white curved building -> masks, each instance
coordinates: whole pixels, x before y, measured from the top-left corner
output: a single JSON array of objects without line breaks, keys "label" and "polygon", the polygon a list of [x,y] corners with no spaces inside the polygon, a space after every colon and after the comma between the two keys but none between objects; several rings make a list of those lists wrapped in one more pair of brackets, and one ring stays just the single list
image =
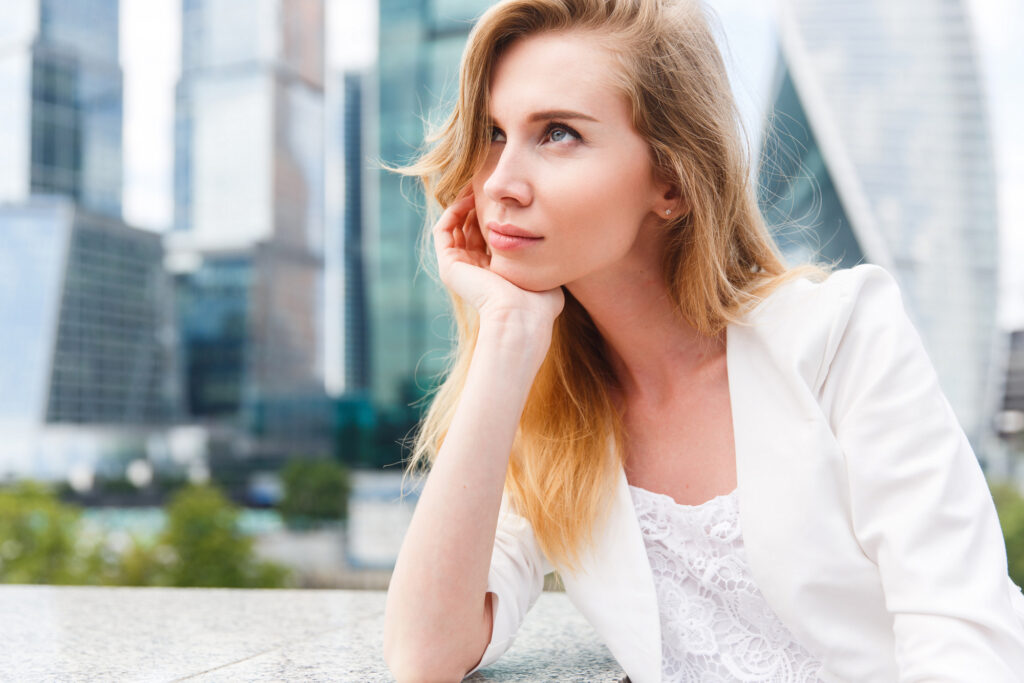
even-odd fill
[{"label": "white curved building", "polygon": [[762,204],[773,226],[786,226],[788,220],[813,229],[775,228],[788,256],[794,264],[812,255],[850,265],[866,260],[884,266],[899,279],[907,308],[939,373],[941,384],[979,456],[984,457],[995,392],[991,390],[993,340],[996,332],[998,278],[996,184],[981,81],[967,11],[962,0],[781,0],[779,7],[781,53],[773,114],[769,118],[761,170]]}]

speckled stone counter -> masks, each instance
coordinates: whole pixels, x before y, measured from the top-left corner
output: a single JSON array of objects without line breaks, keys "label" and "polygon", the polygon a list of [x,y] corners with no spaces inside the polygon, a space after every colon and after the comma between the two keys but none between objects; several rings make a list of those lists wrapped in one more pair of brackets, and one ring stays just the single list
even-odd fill
[{"label": "speckled stone counter", "polygon": [[[0,586],[0,681],[392,681],[381,654],[385,594],[380,591],[326,591]],[[563,593],[543,593],[528,616],[513,646],[498,662],[466,679],[472,681],[619,681],[623,675],[619,666]]]}]

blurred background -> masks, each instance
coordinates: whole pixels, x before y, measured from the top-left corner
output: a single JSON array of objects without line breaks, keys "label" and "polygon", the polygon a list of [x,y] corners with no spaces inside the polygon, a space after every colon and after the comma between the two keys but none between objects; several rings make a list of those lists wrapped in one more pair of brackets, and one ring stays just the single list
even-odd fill
[{"label": "blurred background", "polygon": [[[414,183],[380,171],[378,165],[408,163],[422,144],[425,125],[442,120],[456,95],[458,61],[473,20],[491,3],[482,0],[0,0],[0,511],[0,582],[339,587],[385,587],[418,492],[401,474],[406,442],[444,368],[450,336],[443,292],[418,266],[417,237],[423,227],[422,196]],[[1023,5],[1015,0],[778,0],[709,0],[746,131],[763,209],[789,261],[877,262],[896,276],[949,399],[994,488],[1015,578],[1024,583],[1024,170]]]}]

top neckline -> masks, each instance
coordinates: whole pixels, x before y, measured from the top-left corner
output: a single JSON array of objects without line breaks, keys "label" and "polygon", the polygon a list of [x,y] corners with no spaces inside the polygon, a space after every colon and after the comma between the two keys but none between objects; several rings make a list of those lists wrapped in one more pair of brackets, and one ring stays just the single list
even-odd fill
[{"label": "top neckline", "polygon": [[672,504],[672,506],[678,508],[692,510],[708,507],[717,502],[722,502],[737,497],[738,487],[727,493],[715,496],[708,500],[698,504],[684,504],[677,502],[671,495],[654,492],[642,487],[632,485],[627,483],[628,488],[658,499],[664,499]]}]

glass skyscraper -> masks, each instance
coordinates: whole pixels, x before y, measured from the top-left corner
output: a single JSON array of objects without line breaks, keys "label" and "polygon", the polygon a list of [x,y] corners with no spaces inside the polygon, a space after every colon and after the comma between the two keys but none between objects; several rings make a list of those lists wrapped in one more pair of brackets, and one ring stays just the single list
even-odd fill
[{"label": "glass skyscraper", "polygon": [[899,280],[907,308],[923,338],[945,392],[980,456],[989,433],[995,391],[990,385],[997,291],[997,223],[994,170],[984,102],[968,18],[962,0],[863,0],[787,0],[780,4],[781,49],[775,105],[766,134],[761,171],[762,203],[792,261],[799,262],[812,255],[839,260],[844,267],[865,260],[885,266]]},{"label": "glass skyscraper", "polygon": [[60,197],[40,197],[24,203],[0,206],[0,234],[4,237],[0,316],[5,333],[0,340],[5,386],[20,388],[6,393],[0,413],[50,423],[151,425],[167,423],[174,413],[174,369],[167,338],[171,331],[170,288],[162,269],[163,251],[159,235],[131,228],[114,219],[80,211],[70,200]]},{"label": "glass skyscraper", "polygon": [[122,153],[122,79],[119,64],[119,6],[117,0],[0,0],[0,283],[0,380],[6,388],[0,401],[0,478],[23,476],[62,479],[76,466],[92,471],[104,458],[143,455],[160,442],[167,428],[180,414],[178,367],[174,349],[171,287],[163,267],[164,252],[160,236],[125,225],[121,219]]},{"label": "glass skyscraper", "polygon": [[118,219],[80,210],[67,196],[37,196],[23,202],[0,205],[0,330],[0,383],[8,388],[0,399],[0,470],[40,474],[37,449],[56,425],[102,428],[108,436],[100,439],[95,429],[66,450],[53,453],[56,471],[78,450],[93,464],[101,453],[87,443],[118,440],[128,432],[159,430],[178,417],[178,376],[172,341],[171,289],[163,268],[161,236],[126,226]]},{"label": "glass skyscraper", "polygon": [[285,396],[323,394],[324,93],[324,0],[182,0],[182,73],[176,93],[175,225],[167,241],[179,294],[179,312],[190,414],[199,417],[222,416]]},{"label": "glass skyscraper", "polygon": [[[452,344],[447,297],[440,285],[420,268],[418,245],[424,230],[423,196],[413,181],[385,171],[379,171],[376,210],[370,215],[365,239],[371,308],[371,383],[374,399],[382,403],[409,400],[438,383]],[[460,56],[475,18],[491,4],[486,0],[379,0],[379,80],[377,98],[379,118],[377,158],[390,165],[408,164],[422,148],[425,122],[435,125],[452,109],[458,86],[457,79]]]},{"label": "glass skyscraper", "polygon": [[0,201],[21,201],[33,194],[59,194],[73,198],[83,209],[111,216],[121,215],[122,158],[121,153],[122,106],[122,77],[118,59],[118,0],[0,0],[0,179]]},{"label": "glass skyscraper", "polygon": [[335,80],[340,99],[335,110],[339,117],[334,126],[339,139],[333,142],[330,149],[339,151],[337,187],[343,188],[340,194],[336,215],[331,216],[332,228],[337,231],[336,238],[330,248],[336,256],[328,270],[334,270],[338,299],[335,303],[340,312],[337,328],[338,342],[330,352],[339,354],[336,393],[368,392],[370,355],[366,285],[364,263],[364,232],[367,199],[365,178],[368,172],[364,141],[367,131],[364,110],[370,78],[368,72],[352,71],[337,74]]}]

